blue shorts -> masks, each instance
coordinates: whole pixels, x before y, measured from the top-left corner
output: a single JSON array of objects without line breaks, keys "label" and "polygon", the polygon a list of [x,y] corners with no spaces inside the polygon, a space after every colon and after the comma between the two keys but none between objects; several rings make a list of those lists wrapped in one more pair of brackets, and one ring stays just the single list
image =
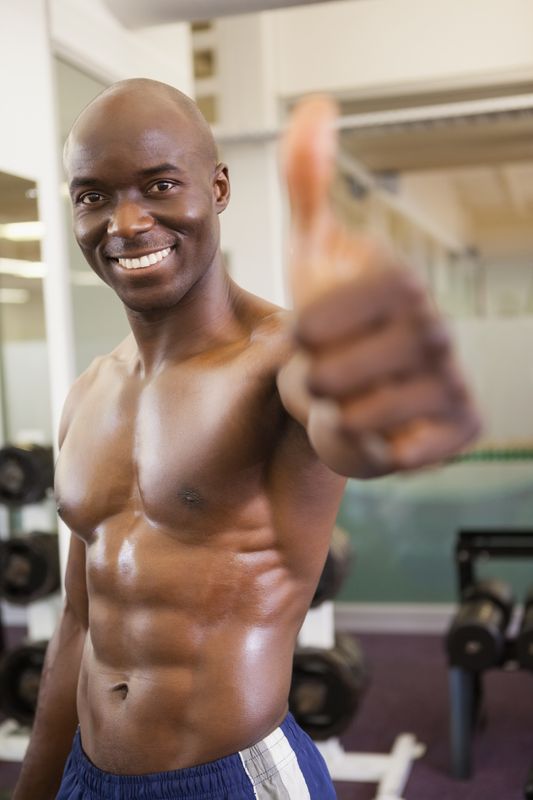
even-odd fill
[{"label": "blue shorts", "polygon": [[250,748],[209,763],[185,769],[139,775],[117,775],[103,771],[93,765],[83,751],[79,729],[75,735],[72,749],[66,763],[61,785],[55,800],[255,800],[336,800],[336,794],[324,760],[312,741],[289,713],[281,725],[265,738]]}]

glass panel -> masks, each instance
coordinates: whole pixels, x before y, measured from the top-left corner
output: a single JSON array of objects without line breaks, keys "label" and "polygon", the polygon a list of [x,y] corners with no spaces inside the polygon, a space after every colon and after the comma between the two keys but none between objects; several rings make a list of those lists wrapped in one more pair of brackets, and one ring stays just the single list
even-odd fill
[{"label": "glass panel", "polygon": [[5,173],[0,173],[0,346],[2,362],[3,391],[2,416],[5,440],[16,442],[26,439],[49,443],[51,439],[51,420],[49,394],[48,366],[42,286],[43,266],[40,260],[40,239],[42,232],[38,219],[36,186],[33,182]]},{"label": "glass panel", "polygon": [[[55,507],[51,491],[52,453],[52,432],[48,362],[42,280],[45,268],[41,261],[41,247],[42,227],[38,218],[36,185],[31,181],[0,171],[0,440],[0,537],[16,536],[34,531],[52,531],[56,528]],[[7,445],[22,446],[31,450],[36,446],[47,448],[21,455],[19,450],[13,458],[3,449]],[[5,507],[4,502],[17,499],[16,503]],[[33,466],[23,469],[23,463]]]}]

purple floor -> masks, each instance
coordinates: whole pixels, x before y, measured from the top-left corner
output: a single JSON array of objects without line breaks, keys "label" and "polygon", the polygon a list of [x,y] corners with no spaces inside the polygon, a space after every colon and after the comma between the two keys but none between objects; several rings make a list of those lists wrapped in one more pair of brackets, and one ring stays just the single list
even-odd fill
[{"label": "purple floor", "polygon": [[[485,696],[486,726],[477,735],[474,747],[474,767],[472,779],[465,782],[454,781],[449,774],[447,670],[440,638],[427,636],[400,636],[367,635],[359,637],[371,666],[372,682],[358,715],[342,740],[347,751],[388,752],[397,733],[412,732],[428,748],[424,757],[415,763],[404,793],[406,800],[523,800],[523,787],[528,769],[533,763],[533,673],[491,671],[485,678]],[[372,800],[375,796],[375,785],[337,783],[338,800]]]},{"label": "purple floor", "polygon": [[[437,637],[365,635],[360,637],[372,671],[371,684],[358,715],[342,739],[347,751],[388,752],[397,734],[412,732],[428,747],[425,756],[415,764],[404,794],[407,800],[523,800],[522,789],[526,774],[533,761],[533,674],[489,672],[485,681],[487,723],[483,731],[478,734],[474,751],[475,764],[473,778],[467,782],[457,782],[448,775],[448,737],[447,674],[441,639]],[[375,785],[351,783],[338,783],[338,800],[374,800]],[[16,780],[18,765],[0,762],[0,800],[7,797]]]}]

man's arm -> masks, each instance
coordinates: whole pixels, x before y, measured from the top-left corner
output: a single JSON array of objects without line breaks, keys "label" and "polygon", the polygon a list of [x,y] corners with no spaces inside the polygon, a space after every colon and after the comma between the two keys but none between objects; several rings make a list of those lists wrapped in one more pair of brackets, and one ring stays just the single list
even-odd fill
[{"label": "man's arm", "polygon": [[[12,800],[53,800],[56,796],[66,761],[78,722],[76,703],[77,687],[83,649],[88,629],[88,601],[86,581],[86,545],[75,534],[71,534],[65,577],[65,599],[58,625],[48,645],[40,685],[37,708],[28,749],[24,759],[21,772]],[[64,406],[59,433],[59,448],[63,445],[73,415],[79,402],[92,378],[93,366],[72,385]]]},{"label": "man's arm", "polygon": [[291,226],[290,275],[295,308],[293,354],[278,376],[279,393],[287,411],[306,427],[310,441],[321,460],[333,470],[347,476],[366,478],[436,463],[454,454],[478,434],[480,423],[475,407],[454,355],[448,332],[422,285],[410,271],[398,264],[386,247],[348,231],[333,212],[329,197],[335,166],[336,142],[333,126],[335,109],[324,97],[302,102],[295,112],[285,140],[285,169],[292,215]]},{"label": "man's arm", "polygon": [[363,479],[437,463],[457,452],[479,432],[479,418],[458,364],[445,326],[409,273],[397,270],[387,273],[363,276],[327,294],[301,311],[296,320],[294,353],[278,374],[278,388],[286,410],[306,428],[310,442],[323,462],[342,475]]},{"label": "man's arm", "polygon": [[76,706],[76,695],[82,653],[88,627],[88,612],[85,567],[85,544],[72,534],[70,544],[66,577],[66,598],[58,626],[48,646],[41,680],[37,710],[31,734],[30,742],[12,800],[52,800],[56,797],[65,764],[78,722]]}]

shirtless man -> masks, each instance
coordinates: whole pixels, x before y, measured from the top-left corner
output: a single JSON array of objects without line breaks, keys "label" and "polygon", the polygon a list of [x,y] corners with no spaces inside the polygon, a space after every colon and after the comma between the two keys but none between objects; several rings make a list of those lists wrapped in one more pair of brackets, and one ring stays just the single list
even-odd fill
[{"label": "shirtless man", "polygon": [[191,101],[172,88],[152,81],[132,80],[113,85],[88,106],[75,123],[66,147],[65,162],[73,206],[75,236],[90,266],[122,300],[133,332],[110,355],[96,360],[74,385],[64,408],[55,485],[59,512],[72,531],[63,614],[47,652],[35,725],[14,800],[160,798],[328,800],[336,795],[320,754],[288,714],[287,702],[295,641],[321,573],[346,476],[369,477],[440,461],[469,441],[478,429],[478,419],[454,361],[444,327],[412,275],[392,265],[377,247],[346,233],[326,202],[335,153],[331,103],[318,97],[303,104],[295,114],[285,142],[285,169],[292,209],[291,277],[297,313],[290,314],[236,287],[224,269],[219,246],[219,216],[229,201],[228,169],[218,161],[209,128]]}]

